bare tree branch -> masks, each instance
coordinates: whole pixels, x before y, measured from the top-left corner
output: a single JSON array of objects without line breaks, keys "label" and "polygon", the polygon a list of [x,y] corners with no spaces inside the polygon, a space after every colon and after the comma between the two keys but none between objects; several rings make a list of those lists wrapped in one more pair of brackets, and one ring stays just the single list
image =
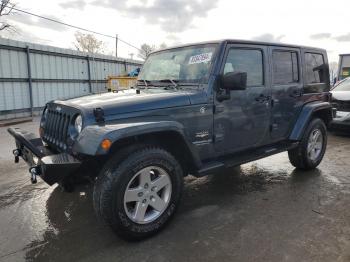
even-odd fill
[{"label": "bare tree branch", "polygon": [[149,56],[149,54],[156,50],[156,49],[155,45],[150,45],[146,43],[141,45],[140,51],[138,55],[138,57],[144,60]]},{"label": "bare tree branch", "polygon": [[[6,16],[10,15],[12,12],[15,5],[10,2],[10,0],[1,0],[0,5],[0,18]],[[13,27],[13,26],[8,23],[4,22],[0,22],[0,31],[2,31],[6,29],[8,30]]]},{"label": "bare tree branch", "polygon": [[105,51],[105,47],[103,41],[98,40],[94,35],[90,34],[84,34],[79,31],[75,33],[75,42],[73,43],[75,47],[78,51],[94,53],[104,53]]},{"label": "bare tree branch", "polygon": [[163,43],[158,47],[154,45],[150,45],[145,43],[146,44],[142,44],[139,52],[138,57],[144,60],[149,56],[149,54],[153,52],[154,51],[161,49],[164,49],[168,46],[164,43]]},{"label": "bare tree branch", "polygon": [[0,6],[0,16],[5,16],[10,14],[15,6],[14,4],[11,4],[10,0],[2,0]]},{"label": "bare tree branch", "polygon": [[1,23],[0,27],[0,31],[5,30],[5,29],[10,27],[10,25],[9,24]]}]

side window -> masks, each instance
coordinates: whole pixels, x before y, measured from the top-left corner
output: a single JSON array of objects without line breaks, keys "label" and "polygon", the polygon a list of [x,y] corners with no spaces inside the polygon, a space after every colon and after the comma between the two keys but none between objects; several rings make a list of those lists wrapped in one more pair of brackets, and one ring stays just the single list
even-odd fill
[{"label": "side window", "polygon": [[272,57],[273,63],[273,83],[276,84],[282,84],[280,85],[286,84],[295,83],[299,82],[298,55],[297,52],[291,51],[273,51]]},{"label": "side window", "polygon": [[224,69],[224,74],[231,72],[247,72],[247,87],[257,86],[261,86],[264,84],[263,61],[263,55],[261,50],[249,49],[243,49],[231,48],[228,53],[227,58]]},{"label": "side window", "polygon": [[326,83],[326,77],[327,79],[326,72],[326,64],[324,63],[324,59],[322,54],[310,53],[305,53],[305,58],[306,78],[306,83],[309,84]]}]

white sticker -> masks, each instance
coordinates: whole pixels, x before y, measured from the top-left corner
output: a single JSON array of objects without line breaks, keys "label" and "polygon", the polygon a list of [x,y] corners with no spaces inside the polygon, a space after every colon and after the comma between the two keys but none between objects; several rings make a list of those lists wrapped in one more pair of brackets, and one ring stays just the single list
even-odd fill
[{"label": "white sticker", "polygon": [[212,52],[208,53],[205,53],[193,56],[191,56],[189,60],[189,64],[193,64],[209,62],[211,60],[212,56]]}]

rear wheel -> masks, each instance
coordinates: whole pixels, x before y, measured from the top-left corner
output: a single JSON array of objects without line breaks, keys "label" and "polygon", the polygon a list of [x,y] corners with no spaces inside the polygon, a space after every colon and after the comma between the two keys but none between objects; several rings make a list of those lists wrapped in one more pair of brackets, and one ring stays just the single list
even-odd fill
[{"label": "rear wheel", "polygon": [[298,147],[287,152],[291,163],[295,167],[302,169],[307,170],[316,168],[322,160],[325,153],[326,148],[327,144],[327,130],[325,125],[323,121],[318,118],[314,118],[310,123],[306,130],[302,139]]},{"label": "rear wheel", "polygon": [[139,240],[150,236],[162,229],[174,214],[179,202],[181,194],[183,181],[183,175],[182,168],[174,157],[168,152],[163,149],[156,147],[145,147],[134,151],[120,152],[108,162],[97,179],[94,189],[94,207],[97,214],[108,224],[115,230],[118,235],[127,240]]}]

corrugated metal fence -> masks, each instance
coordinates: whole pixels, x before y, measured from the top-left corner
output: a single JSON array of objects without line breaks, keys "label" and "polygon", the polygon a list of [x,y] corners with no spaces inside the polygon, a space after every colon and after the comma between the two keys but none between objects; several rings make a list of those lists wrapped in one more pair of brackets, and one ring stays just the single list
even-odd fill
[{"label": "corrugated metal fence", "polygon": [[128,72],[136,68],[141,66],[140,61],[130,60],[124,60],[110,56],[91,54],[71,50],[4,39],[0,38],[0,120],[28,116],[40,112],[46,102],[55,99],[62,99],[76,97],[86,95],[90,93],[105,92],[106,90],[107,77],[110,75],[116,76],[124,72]]}]

